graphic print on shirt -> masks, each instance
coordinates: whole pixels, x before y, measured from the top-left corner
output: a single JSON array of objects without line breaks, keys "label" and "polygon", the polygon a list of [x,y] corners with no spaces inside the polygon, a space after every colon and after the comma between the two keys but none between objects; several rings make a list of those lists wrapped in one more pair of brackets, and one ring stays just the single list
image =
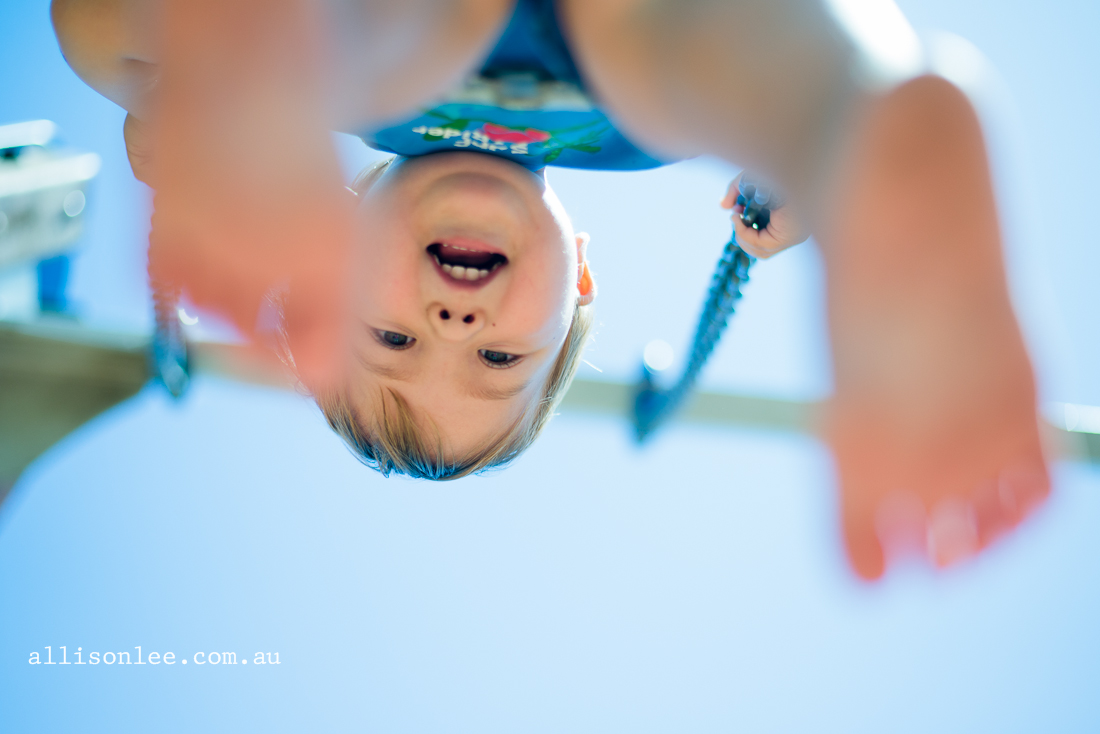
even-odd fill
[{"label": "graphic print on shirt", "polygon": [[619,133],[605,115],[597,109],[579,110],[506,110],[491,106],[460,103],[445,103],[419,112],[413,119],[385,128],[363,138],[373,147],[400,155],[412,156],[452,150],[470,150],[503,156],[534,171],[548,165],[599,170],[635,170],[655,167],[664,163],[641,152]]}]

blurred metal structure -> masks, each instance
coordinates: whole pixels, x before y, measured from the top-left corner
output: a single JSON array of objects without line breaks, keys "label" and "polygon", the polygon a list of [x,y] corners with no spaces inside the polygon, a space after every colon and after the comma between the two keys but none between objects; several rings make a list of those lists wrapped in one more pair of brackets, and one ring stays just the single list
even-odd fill
[{"label": "blurred metal structure", "polygon": [[[150,360],[152,336],[94,330],[63,319],[50,318],[29,322],[0,322],[0,503],[28,465],[60,440],[96,416],[138,393],[154,376]],[[199,370],[255,384],[291,388],[290,380],[247,348],[223,343],[197,342],[192,349],[195,365]]]},{"label": "blurred metal structure", "polygon": [[147,340],[140,336],[96,332],[59,320],[55,323],[0,323],[0,501],[29,464],[54,444],[98,414],[138,392],[147,380],[146,352]]},{"label": "blurred metal structure", "polygon": [[[28,324],[0,323],[0,502],[26,467],[46,450],[92,418],[137,393],[150,379],[149,355],[151,335],[114,333],[90,330],[75,323],[50,319]],[[816,402],[800,402],[714,392],[697,392],[686,399],[675,420],[697,424],[817,435],[823,406]],[[1053,407],[1046,433],[1051,457],[1100,464],[1100,408],[1060,405]],[[291,389],[291,380],[244,346],[200,341],[191,343],[195,371],[258,384]],[[560,408],[564,411],[627,418],[632,414],[635,386],[627,383],[575,379]]]},{"label": "blurred metal structure", "polygon": [[78,239],[82,231],[88,184],[98,172],[101,160],[93,153],[74,153],[47,147],[56,136],[56,127],[52,122],[41,120],[0,126],[0,270],[30,260],[40,260],[61,252]]},{"label": "blurred metal structure", "polygon": [[[158,325],[155,334],[117,333],[93,330],[71,318],[44,315],[37,306],[21,318],[5,320],[3,303],[11,272],[34,278],[34,265],[66,251],[82,233],[87,188],[99,169],[98,156],[51,147],[57,128],[48,120],[0,126],[0,504],[24,470],[49,448],[94,417],[138,393],[152,379],[159,379],[173,396],[182,394],[191,370],[272,386],[291,388],[294,380],[253,351],[243,346],[187,339],[174,300],[158,304]],[[719,263],[718,294],[704,311],[696,341],[699,352],[697,363],[673,390],[661,392],[649,383],[652,394],[663,399],[645,406],[644,436],[665,419],[767,430],[817,434],[821,404],[689,390],[736,302],[737,286],[746,278],[749,260],[731,240],[730,256]],[[1100,408],[1064,405],[1053,409],[1048,436],[1053,456],[1100,464]],[[638,387],[631,384],[577,379],[561,404],[563,410],[639,419]],[[767,225],[767,207],[772,201],[766,199],[746,209],[762,227]]]},{"label": "blurred metal structure", "polygon": [[100,158],[92,153],[70,151],[55,144],[57,126],[46,119],[0,126],[0,320],[0,361],[0,501],[25,467],[50,446],[101,411],[135,393],[146,379],[143,340],[139,337],[93,333],[64,318],[42,319],[43,313],[64,313],[68,260],[64,255],[82,235],[90,184],[100,169]]}]

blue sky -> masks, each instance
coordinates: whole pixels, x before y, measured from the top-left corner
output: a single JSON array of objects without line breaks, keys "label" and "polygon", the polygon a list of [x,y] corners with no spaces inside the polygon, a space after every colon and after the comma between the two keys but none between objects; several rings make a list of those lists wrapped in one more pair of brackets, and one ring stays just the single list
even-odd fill
[{"label": "blue sky", "polygon": [[[908,565],[874,588],[854,582],[838,548],[830,457],[814,440],[774,433],[680,425],[639,452],[621,420],[567,413],[555,419],[543,440],[509,470],[441,486],[382,478],[357,465],[300,396],[201,377],[188,401],[175,405],[153,387],[77,432],[32,467],[0,514],[0,729],[51,731],[163,730],[584,731],[1092,732],[1100,728],[1100,584],[1100,476],[1083,465],[1058,464],[1054,497],[1022,530],[976,561],[941,576]],[[1099,8],[1091,3],[951,2],[900,3],[920,31],[947,30],[973,41],[998,71],[986,109],[1018,308],[1030,336],[1047,399],[1100,405],[1100,344],[1092,285],[1100,262],[1088,213],[1095,195],[1098,48]],[[554,172],[551,180],[579,227],[589,230],[601,287],[598,336],[587,356],[609,378],[626,380],[652,337],[683,346],[729,223],[716,204],[735,168],[703,159],[637,175]],[[121,139],[122,112],[83,85],[62,62],[49,28],[46,3],[15,0],[2,8],[0,123],[44,117],[58,122],[71,145],[101,154],[105,165],[89,203],[88,232],[74,266],[74,296],[89,324],[143,330],[149,322],[143,255],[149,193],[129,174]],[[704,378],[710,387],[786,397],[819,397],[829,392],[819,257],[809,246],[759,265],[731,331]],[[280,652],[280,666],[31,667],[25,661],[47,645],[87,651],[173,651],[192,660],[197,651]],[[340,140],[349,171],[370,156],[351,139]]]}]

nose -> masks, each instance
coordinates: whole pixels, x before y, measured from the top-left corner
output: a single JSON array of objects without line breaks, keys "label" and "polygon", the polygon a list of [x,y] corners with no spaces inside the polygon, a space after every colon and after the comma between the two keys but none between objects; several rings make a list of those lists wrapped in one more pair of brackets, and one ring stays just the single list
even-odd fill
[{"label": "nose", "polygon": [[455,309],[439,303],[434,303],[429,308],[429,320],[440,337],[447,340],[457,342],[463,341],[480,332],[485,324],[485,315],[481,309]]}]

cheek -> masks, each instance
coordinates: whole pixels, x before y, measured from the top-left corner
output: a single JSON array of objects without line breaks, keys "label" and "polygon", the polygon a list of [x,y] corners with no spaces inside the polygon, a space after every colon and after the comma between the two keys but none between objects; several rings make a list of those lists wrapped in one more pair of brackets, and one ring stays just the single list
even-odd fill
[{"label": "cheek", "polygon": [[409,309],[411,303],[417,301],[410,286],[412,281],[407,277],[392,271],[386,273],[381,270],[369,270],[365,275],[355,278],[351,285],[353,302],[359,306],[359,311],[365,315],[369,312],[375,316],[396,319]]},{"label": "cheek", "polygon": [[[352,301],[364,316],[367,310],[376,316],[388,311],[400,311],[408,308],[409,304],[417,301],[420,263],[407,248],[396,246],[395,235],[376,227],[375,231],[358,237],[356,250],[349,273],[349,285]],[[387,318],[396,318],[392,314]]]},{"label": "cheek", "polygon": [[567,253],[557,252],[554,258],[545,258],[538,262],[528,262],[521,272],[517,272],[516,280],[503,305],[503,311],[516,320],[518,328],[540,341],[552,340],[561,336],[568,327],[576,298],[575,273],[576,266],[574,261],[571,269]]}]

